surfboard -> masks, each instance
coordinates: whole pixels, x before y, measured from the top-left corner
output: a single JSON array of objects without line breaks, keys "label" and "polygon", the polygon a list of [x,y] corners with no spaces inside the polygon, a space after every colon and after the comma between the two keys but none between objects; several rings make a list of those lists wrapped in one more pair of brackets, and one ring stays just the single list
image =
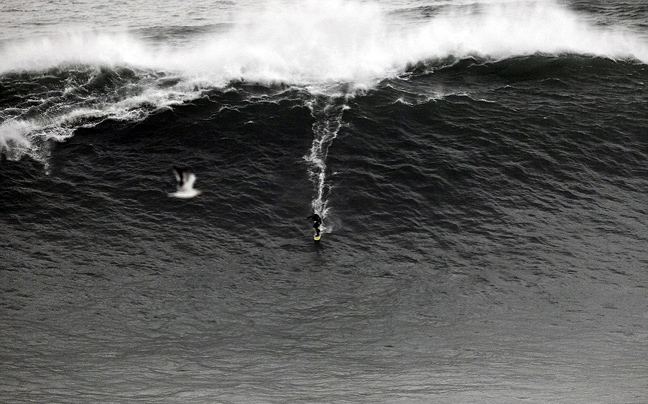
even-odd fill
[{"label": "surfboard", "polygon": [[314,235],[314,241],[319,241],[321,238],[321,232],[319,236],[318,235]]}]

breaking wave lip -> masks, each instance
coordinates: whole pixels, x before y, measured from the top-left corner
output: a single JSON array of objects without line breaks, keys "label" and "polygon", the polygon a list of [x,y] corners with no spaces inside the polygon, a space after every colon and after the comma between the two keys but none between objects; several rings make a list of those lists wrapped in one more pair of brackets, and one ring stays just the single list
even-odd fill
[{"label": "breaking wave lip", "polygon": [[72,63],[113,66],[131,66],[137,68],[179,72],[189,80],[204,80],[217,87],[238,79],[265,83],[308,84],[338,82],[352,82],[368,84],[396,74],[409,64],[432,58],[479,56],[497,59],[539,53],[574,53],[616,58],[634,58],[648,64],[648,46],[644,38],[620,27],[596,27],[580,14],[551,0],[495,3],[487,2],[474,7],[448,7],[423,22],[396,29],[386,11],[377,3],[340,0],[320,1],[302,2],[297,9],[291,2],[271,2],[261,9],[241,13],[229,30],[199,35],[191,45],[174,48],[168,45],[148,43],[127,33],[71,32],[54,37],[40,38],[6,44],[0,51],[0,74],[12,71],[45,69]]},{"label": "breaking wave lip", "polygon": [[0,124],[0,153],[4,153],[9,160],[18,160],[26,155],[43,164],[48,171],[49,142],[63,142],[73,136],[75,130],[82,127],[92,127],[106,119],[125,120],[137,120],[144,116],[140,111],[136,110],[113,111],[113,112],[89,108],[77,108],[61,115],[47,118],[25,119],[8,119]]},{"label": "breaking wave lip", "polygon": [[[0,76],[17,72],[35,72],[78,65],[111,69],[125,68],[135,70],[140,91],[100,101],[95,105],[84,105],[54,117],[13,117],[0,123],[0,149],[13,150],[13,157],[20,156],[20,150],[33,154],[39,139],[63,140],[72,135],[78,117],[86,114],[95,118],[135,119],[147,115],[145,105],[161,108],[198,98],[206,89],[223,88],[235,80],[268,84],[280,83],[299,86],[315,94],[326,94],[343,83],[349,92],[369,89],[384,79],[396,77],[422,61],[450,58],[458,60],[475,57],[487,60],[498,60],[533,54],[582,54],[615,59],[633,59],[648,64],[648,44],[637,34],[619,27],[596,27],[580,14],[554,1],[490,2],[478,3],[474,6],[447,7],[425,20],[410,24],[394,24],[383,7],[376,3],[344,0],[317,1],[309,0],[296,7],[290,2],[270,2],[261,9],[240,13],[229,30],[199,35],[192,43],[175,48],[169,44],[147,42],[128,33],[70,32],[61,35],[4,43],[0,48]],[[160,80],[147,81],[142,77],[159,73],[175,77],[171,85],[161,87]]]},{"label": "breaking wave lip", "polygon": [[[52,142],[63,142],[72,137],[76,129],[93,127],[108,119],[133,122],[144,120],[153,111],[178,105],[199,97],[202,93],[198,88],[188,88],[183,84],[177,84],[177,79],[163,74],[157,75],[150,72],[138,72],[127,69],[113,69],[75,66],[69,70],[55,69],[27,77],[37,81],[46,78],[49,86],[46,90],[30,94],[11,108],[0,111],[0,153],[4,153],[9,160],[17,160],[26,155],[44,164],[47,171],[49,152],[48,144]],[[14,79],[5,77],[4,84],[13,85],[20,89],[20,83],[26,76],[22,75]]]}]

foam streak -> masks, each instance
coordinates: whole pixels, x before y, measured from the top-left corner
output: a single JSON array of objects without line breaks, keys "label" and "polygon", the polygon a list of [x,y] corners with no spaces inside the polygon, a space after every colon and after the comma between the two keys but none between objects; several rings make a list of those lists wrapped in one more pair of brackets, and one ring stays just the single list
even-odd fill
[{"label": "foam streak", "polygon": [[[312,209],[325,219],[330,212],[328,196],[332,188],[331,184],[327,180],[327,167],[326,162],[329,148],[338,134],[342,124],[343,113],[346,108],[345,103],[340,103],[328,97],[322,97],[313,101],[308,105],[315,120],[312,126],[314,137],[310,152],[304,158],[309,164],[309,177],[314,186],[315,191],[315,195],[311,203]],[[322,232],[329,232],[332,230],[330,226],[322,225]]]}]

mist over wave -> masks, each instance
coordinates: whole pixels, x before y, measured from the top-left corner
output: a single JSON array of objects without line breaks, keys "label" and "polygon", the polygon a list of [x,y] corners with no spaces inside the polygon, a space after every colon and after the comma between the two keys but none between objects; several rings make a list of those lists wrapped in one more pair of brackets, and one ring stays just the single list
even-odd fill
[{"label": "mist over wave", "polygon": [[538,53],[575,53],[617,58],[634,58],[648,63],[648,46],[645,39],[621,27],[596,27],[575,11],[552,1],[537,1],[514,3],[477,4],[470,6],[439,8],[438,12],[424,22],[404,28],[377,3],[333,0],[324,2],[308,1],[296,6],[289,2],[272,2],[262,8],[244,12],[234,19],[230,30],[197,37],[191,46],[173,47],[166,44],[148,43],[128,33],[74,32],[55,36],[5,44],[0,54],[0,73],[15,71],[35,71],[72,64],[122,66],[180,72],[194,79],[207,79],[211,85],[219,86],[232,80],[245,80],[266,83],[281,82],[295,84],[309,84],[334,81],[370,83],[400,72],[410,64],[433,58],[477,56],[494,59]]}]

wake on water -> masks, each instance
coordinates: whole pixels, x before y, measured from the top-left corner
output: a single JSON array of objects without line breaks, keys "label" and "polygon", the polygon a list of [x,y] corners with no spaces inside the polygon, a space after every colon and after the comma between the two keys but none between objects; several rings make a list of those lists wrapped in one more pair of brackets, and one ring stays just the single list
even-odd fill
[{"label": "wake on water", "polygon": [[[303,157],[309,164],[309,177],[314,186],[315,192],[315,196],[311,203],[313,211],[317,213],[325,220],[328,215],[330,210],[328,197],[333,187],[327,180],[327,169],[326,162],[329,148],[338,134],[342,124],[342,119],[344,111],[347,107],[345,102],[339,101],[336,98],[323,96],[315,99],[308,103],[311,113],[315,120],[312,126],[314,138],[309,154]],[[322,232],[327,233],[331,232],[333,228],[332,224],[324,222],[321,228]]]}]

